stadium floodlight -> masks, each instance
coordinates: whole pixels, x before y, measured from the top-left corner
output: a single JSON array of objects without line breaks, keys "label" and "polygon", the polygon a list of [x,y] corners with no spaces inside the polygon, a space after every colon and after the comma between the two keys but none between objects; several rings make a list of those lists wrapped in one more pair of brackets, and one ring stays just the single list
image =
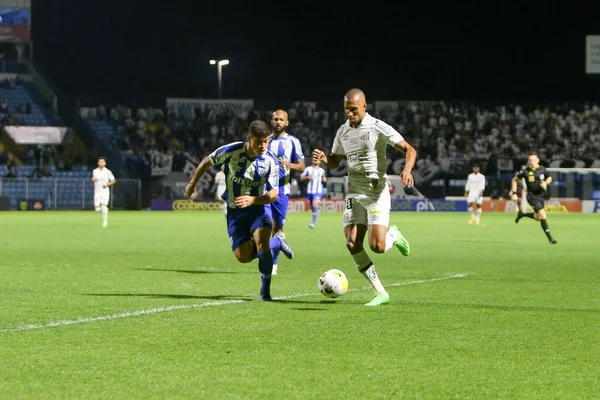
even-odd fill
[{"label": "stadium floodlight", "polygon": [[228,59],[218,60],[211,59],[209,62],[212,65],[217,65],[218,79],[218,83],[219,99],[223,98],[222,97],[222,67],[228,65],[229,65],[230,61]]}]

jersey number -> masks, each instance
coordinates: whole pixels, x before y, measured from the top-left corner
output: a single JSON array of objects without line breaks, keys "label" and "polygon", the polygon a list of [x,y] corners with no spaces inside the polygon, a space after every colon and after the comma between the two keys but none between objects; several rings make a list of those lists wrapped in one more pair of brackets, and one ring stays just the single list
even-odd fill
[{"label": "jersey number", "polygon": [[346,209],[348,210],[352,209],[352,200],[353,199],[349,198],[347,200],[346,198],[345,206],[346,204]]}]

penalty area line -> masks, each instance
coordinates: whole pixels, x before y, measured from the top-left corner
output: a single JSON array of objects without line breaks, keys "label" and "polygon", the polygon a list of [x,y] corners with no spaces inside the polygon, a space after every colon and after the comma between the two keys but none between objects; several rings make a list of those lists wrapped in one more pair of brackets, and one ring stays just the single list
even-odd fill
[{"label": "penalty area line", "polygon": [[[51,322],[43,324],[31,324],[19,326],[12,328],[0,329],[0,333],[15,332],[65,326],[104,321],[120,319],[167,312],[204,307],[221,306],[248,302],[245,300],[225,300],[223,301],[213,301],[195,304],[167,306],[135,311],[95,317],[82,317],[71,320],[63,320]],[[427,283],[463,278],[469,276],[468,274],[456,274],[454,275],[436,278],[393,283],[385,286],[389,287],[393,287]],[[275,300],[283,300],[311,296],[321,294],[317,292],[311,293],[302,293],[286,296],[275,297]],[[362,287],[364,288],[351,289],[348,291],[360,291],[370,289],[372,287]]]}]

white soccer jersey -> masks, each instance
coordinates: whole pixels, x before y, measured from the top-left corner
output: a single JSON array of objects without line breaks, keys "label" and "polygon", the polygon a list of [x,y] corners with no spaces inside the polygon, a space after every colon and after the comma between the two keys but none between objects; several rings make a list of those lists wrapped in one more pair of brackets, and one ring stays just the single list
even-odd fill
[{"label": "white soccer jersey", "polygon": [[220,190],[225,190],[226,188],[226,178],[224,172],[220,171],[218,172],[217,172],[215,176],[215,180],[217,181],[217,189]]},{"label": "white soccer jersey", "polygon": [[334,139],[331,154],[345,155],[348,168],[348,197],[355,197],[354,195],[363,194],[372,197],[378,197],[386,187],[387,176],[386,149],[387,145],[394,146],[405,139],[395,129],[386,123],[367,114],[360,125],[356,128],[351,127],[349,120],[339,128]]},{"label": "white soccer jersey", "polygon": [[319,167],[315,167],[309,166],[304,171],[301,176],[307,176],[312,175],[312,178],[308,181],[307,188],[307,194],[323,194],[323,177],[325,176],[325,172],[323,168]]},{"label": "white soccer jersey", "polygon": [[465,188],[465,192],[478,196],[479,196],[484,192],[486,180],[484,175],[480,173],[474,174],[476,173],[472,173],[468,175],[467,182]]},{"label": "white soccer jersey", "polygon": [[96,180],[95,179],[94,185],[95,193],[109,193],[110,189],[108,187],[104,188],[103,186],[112,181],[116,179],[113,174],[109,169],[105,167],[104,169],[97,168],[93,170],[93,176]]}]

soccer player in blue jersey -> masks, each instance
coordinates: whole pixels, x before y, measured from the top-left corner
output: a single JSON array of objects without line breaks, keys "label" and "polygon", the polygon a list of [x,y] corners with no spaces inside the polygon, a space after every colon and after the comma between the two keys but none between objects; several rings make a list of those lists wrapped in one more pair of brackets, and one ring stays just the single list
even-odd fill
[{"label": "soccer player in blue jersey", "polygon": [[323,184],[327,182],[327,178],[324,169],[320,167],[320,161],[312,159],[312,166],[307,167],[300,177],[301,181],[308,181],[307,186],[307,198],[312,210],[312,222],[308,225],[310,229],[314,229],[318,217],[320,200],[321,200],[323,192]]},{"label": "soccer player in blue jersey", "polygon": [[[286,132],[286,129],[289,124],[288,115],[286,111],[280,109],[273,112],[271,120],[272,133],[271,140],[269,144],[269,150],[278,159],[280,164],[279,179],[279,194],[277,200],[271,205],[273,220],[273,236],[280,238],[282,243],[281,250],[289,259],[293,259],[293,250],[287,245],[283,231],[283,227],[285,223],[288,205],[288,200],[290,192],[290,174],[291,170],[299,172],[303,172],[305,168],[304,157],[300,142],[296,137]],[[280,250],[273,250],[273,274],[277,274],[278,266],[278,262]]]},{"label": "soccer player in blue jersey", "polygon": [[236,142],[221,146],[201,161],[186,188],[186,196],[191,199],[195,198],[196,185],[204,173],[212,166],[219,168],[223,165],[227,184],[226,196],[228,233],[233,253],[239,262],[248,263],[257,257],[262,284],[259,297],[263,301],[272,301],[270,289],[273,262],[271,250],[281,248],[280,238],[271,238],[272,228],[271,204],[277,199],[279,191],[279,169],[277,160],[267,152],[270,135],[270,127],[266,122],[257,120],[250,124],[246,142]]}]

